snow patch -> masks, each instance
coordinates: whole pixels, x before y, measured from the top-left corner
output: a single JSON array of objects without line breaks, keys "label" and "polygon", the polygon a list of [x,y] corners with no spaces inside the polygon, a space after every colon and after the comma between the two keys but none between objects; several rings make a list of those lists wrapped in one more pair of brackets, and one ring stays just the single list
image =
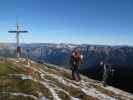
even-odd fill
[{"label": "snow patch", "polygon": [[19,92],[14,93],[16,92],[0,92],[0,93],[12,95],[16,96],[20,96],[29,97],[35,100],[39,100],[38,99],[36,96],[23,93]]},{"label": "snow patch", "polygon": [[38,99],[40,100],[50,100],[44,96],[43,96]]},{"label": "snow patch", "polygon": [[116,100],[116,99],[108,96],[98,91],[94,88],[93,88],[86,90],[82,88],[82,91],[87,95],[97,98],[101,100]]}]

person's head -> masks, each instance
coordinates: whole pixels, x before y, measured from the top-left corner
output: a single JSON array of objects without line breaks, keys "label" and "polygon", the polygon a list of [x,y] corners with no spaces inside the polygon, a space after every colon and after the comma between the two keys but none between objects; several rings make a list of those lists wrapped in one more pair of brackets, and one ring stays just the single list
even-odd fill
[{"label": "person's head", "polygon": [[79,48],[75,48],[74,51],[76,53],[80,52],[80,49]]},{"label": "person's head", "polygon": [[100,63],[100,66],[103,66],[104,64],[104,62],[102,60]]}]

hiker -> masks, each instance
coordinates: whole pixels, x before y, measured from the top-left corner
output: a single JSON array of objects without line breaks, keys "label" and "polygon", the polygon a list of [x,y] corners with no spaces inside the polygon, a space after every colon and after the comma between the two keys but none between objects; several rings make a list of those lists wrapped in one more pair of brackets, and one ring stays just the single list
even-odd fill
[{"label": "hiker", "polygon": [[81,64],[82,62],[83,64],[83,55],[81,55],[80,51],[77,49],[73,51],[71,55],[70,63],[72,66],[71,70],[72,68],[72,78],[77,81],[80,81],[81,77],[80,79],[79,68]]},{"label": "hiker", "polygon": [[114,69],[112,69],[110,64],[106,62],[101,61],[100,64],[102,67],[103,65],[103,71],[102,82],[105,87],[107,83],[107,80],[111,74],[113,76]]}]

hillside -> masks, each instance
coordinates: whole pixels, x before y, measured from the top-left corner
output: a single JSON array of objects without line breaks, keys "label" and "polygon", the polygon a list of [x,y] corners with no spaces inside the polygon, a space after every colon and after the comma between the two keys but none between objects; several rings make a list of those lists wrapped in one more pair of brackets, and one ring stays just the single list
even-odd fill
[{"label": "hillside", "polygon": [[[125,91],[133,93],[133,76],[132,78],[133,74],[133,47],[131,46],[116,46],[102,45],[80,44],[82,45],[70,44],[65,44],[43,43],[32,43],[30,44],[21,44],[22,50],[22,52],[21,57],[25,57],[24,58],[28,56],[33,60],[40,63],[44,63],[45,62],[60,66],[62,67],[69,68],[70,65],[69,62],[70,55],[74,48],[79,48],[84,56],[84,62],[80,68],[80,72],[85,75],[90,77],[96,80],[101,80],[102,78],[103,70],[101,66],[99,64],[100,61],[106,61],[111,64],[111,67],[115,70],[113,74],[108,80],[109,81],[108,84],[112,86],[116,87]],[[10,58],[16,57],[16,44],[12,43],[0,43],[0,56],[3,57],[12,57]]]},{"label": "hillside", "polygon": [[53,65],[45,64],[39,64],[35,62],[31,61],[31,67],[33,71],[31,77],[28,76],[26,72],[27,66],[27,62],[25,59],[21,59],[20,63],[15,59],[7,58],[9,59],[0,59],[0,100],[133,100],[133,95],[129,93],[120,90],[112,87],[111,86],[103,87],[101,83],[88,78],[84,76],[82,76],[82,81],[80,82],[76,82],[71,79],[71,73],[70,71]]}]

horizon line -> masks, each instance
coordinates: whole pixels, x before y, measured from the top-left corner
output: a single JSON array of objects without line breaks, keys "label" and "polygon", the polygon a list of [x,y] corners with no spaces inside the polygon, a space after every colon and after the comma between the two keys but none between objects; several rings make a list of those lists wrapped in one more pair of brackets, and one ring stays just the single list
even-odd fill
[{"label": "horizon line", "polygon": [[[133,47],[133,45],[123,44],[115,44],[117,45],[113,44],[109,44],[95,43],[74,43],[62,42],[56,43],[58,42],[33,42],[27,43],[29,42],[25,43],[27,42],[22,42],[19,44],[67,44],[80,45],[93,45],[106,46],[126,46]],[[1,45],[2,43],[4,44],[8,43],[6,44],[16,44],[16,42],[0,42]]]}]

